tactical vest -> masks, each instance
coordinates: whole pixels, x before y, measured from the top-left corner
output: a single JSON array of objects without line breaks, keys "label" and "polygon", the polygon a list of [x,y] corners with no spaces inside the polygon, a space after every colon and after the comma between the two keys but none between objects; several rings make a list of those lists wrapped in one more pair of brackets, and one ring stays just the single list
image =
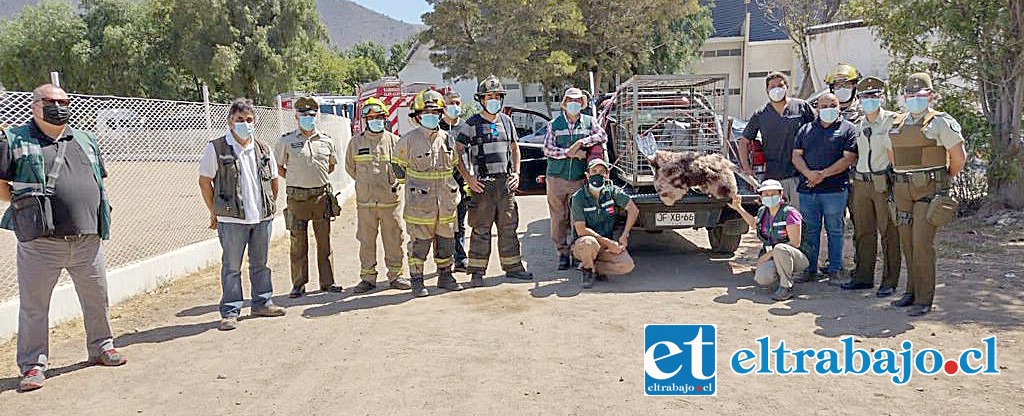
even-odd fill
[{"label": "tactical vest", "polygon": [[786,228],[787,224],[787,217],[791,211],[796,208],[783,204],[769,224],[768,234],[763,231],[762,225],[766,216],[770,214],[770,210],[764,206],[760,208],[757,214],[756,228],[758,236],[766,248],[774,246],[778,244],[787,243],[790,241]]},{"label": "tactical vest", "polygon": [[[28,192],[40,192],[44,190],[47,169],[40,144],[31,134],[31,126],[27,124],[6,130],[9,146],[13,155],[12,161],[15,171],[10,184],[12,192],[12,200]],[[100,205],[98,211],[98,234],[104,241],[110,238],[111,210],[108,197],[102,180],[102,169],[99,162],[99,149],[95,137],[90,133],[75,129],[71,129],[75,141],[83,150],[89,159],[92,168],[92,172],[100,191]],[[10,205],[0,221],[0,228],[14,230],[15,226],[12,216],[12,210]]]},{"label": "tactical vest", "polygon": [[466,121],[474,135],[471,139],[468,147],[469,161],[473,166],[477,177],[484,177],[507,174],[511,169],[511,146],[515,145],[510,138],[515,134],[513,124],[507,115],[499,114],[496,122],[501,123],[506,135],[503,139],[498,132],[496,123],[490,122],[477,115]]},{"label": "tactical vest", "polygon": [[947,150],[936,141],[927,138],[922,129],[937,115],[936,111],[930,109],[920,124],[910,125],[905,123],[909,117],[909,113],[899,114],[895,119],[892,128],[889,132],[892,144],[894,160],[893,169],[900,171],[910,171],[946,167],[947,161]]},{"label": "tactical vest", "polygon": [[[551,127],[557,146],[563,148],[567,148],[580,139],[587,137],[590,133],[592,121],[591,117],[587,115],[581,115],[575,126],[571,129],[565,116],[560,116],[551,123]],[[546,175],[549,177],[556,177],[569,180],[577,180],[582,179],[585,175],[585,161],[578,159],[567,157],[563,159],[548,159],[547,164]]]},{"label": "tactical vest", "polygon": [[[245,219],[245,214],[242,202],[240,177],[240,169],[238,165],[238,158],[234,151],[233,146],[227,143],[226,137],[220,137],[211,141],[217,157],[217,171],[214,181],[214,214],[220,216],[241,219]],[[266,218],[276,212],[276,205],[271,184],[273,175],[271,169],[276,169],[276,166],[270,166],[270,160],[267,146],[259,140],[251,139],[254,141],[257,163],[257,168],[261,183],[262,202],[260,219]]]}]

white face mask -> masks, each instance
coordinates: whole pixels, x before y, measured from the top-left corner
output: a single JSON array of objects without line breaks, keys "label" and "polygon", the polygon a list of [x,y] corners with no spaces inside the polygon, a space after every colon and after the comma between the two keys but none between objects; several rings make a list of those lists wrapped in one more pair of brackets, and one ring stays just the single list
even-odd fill
[{"label": "white face mask", "polygon": [[853,96],[853,90],[849,88],[841,88],[834,91],[835,94],[839,102],[843,103],[847,102],[851,100]]},{"label": "white face mask", "polygon": [[782,87],[775,87],[768,91],[769,98],[774,102],[782,101],[786,96],[786,89]]}]

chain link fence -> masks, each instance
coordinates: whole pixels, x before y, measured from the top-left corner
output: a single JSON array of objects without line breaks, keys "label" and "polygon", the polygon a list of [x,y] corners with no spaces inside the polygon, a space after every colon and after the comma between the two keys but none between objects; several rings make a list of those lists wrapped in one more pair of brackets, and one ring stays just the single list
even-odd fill
[{"label": "chain link fence", "polygon": [[[216,231],[208,229],[208,213],[198,188],[198,161],[208,141],[227,133],[228,104],[219,104],[101,96],[71,95],[71,127],[93,132],[97,135],[108,176],[105,182],[113,209],[112,238],[105,246],[108,269],[113,269],[175,250],[191,244],[216,237]],[[255,136],[273,146],[281,135],[297,128],[292,111],[257,106]],[[16,238],[12,232],[0,231],[0,303],[17,296],[16,263]],[[28,92],[2,92],[0,96],[0,124],[7,126],[19,125],[30,121],[32,94]],[[334,138],[345,138],[338,152],[343,153],[347,144],[349,121],[332,115],[323,115],[318,128]],[[284,207],[284,194],[282,185],[279,205]],[[337,168],[334,179],[343,182],[342,176]],[[7,203],[0,203],[0,212],[7,209]],[[68,280],[66,272],[60,282]]]}]

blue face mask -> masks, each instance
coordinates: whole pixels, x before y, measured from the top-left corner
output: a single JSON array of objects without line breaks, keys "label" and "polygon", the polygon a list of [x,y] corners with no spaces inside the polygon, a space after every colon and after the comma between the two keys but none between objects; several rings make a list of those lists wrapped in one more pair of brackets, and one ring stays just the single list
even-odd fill
[{"label": "blue face mask", "polygon": [[452,104],[454,105],[448,105],[446,108],[446,114],[449,118],[456,119],[461,115],[461,108],[457,105]]},{"label": "blue face mask", "polygon": [[498,114],[502,107],[502,101],[498,99],[492,99],[486,101],[485,106],[486,111],[491,114]]},{"label": "blue face mask", "polygon": [[253,123],[241,122],[234,122],[234,132],[238,137],[243,138],[249,138],[252,134],[254,127]]},{"label": "blue face mask", "polygon": [[379,133],[384,131],[385,127],[385,123],[383,119],[376,119],[372,120],[369,120],[367,123],[368,130],[374,133]]},{"label": "blue face mask", "polygon": [[566,103],[566,109],[567,113],[574,116],[579,114],[582,109],[582,104],[578,102],[573,101]]},{"label": "blue face mask", "polygon": [[862,108],[865,113],[872,113],[878,110],[881,106],[881,98],[864,98],[860,100]]},{"label": "blue face mask", "polygon": [[299,121],[299,127],[305,131],[309,131],[314,130],[316,123],[317,116],[307,116],[303,115],[305,116],[300,116]]},{"label": "blue face mask", "polygon": [[432,130],[437,129],[440,121],[440,116],[437,114],[422,114],[419,121],[420,125],[428,129]]},{"label": "blue face mask", "polygon": [[917,96],[906,99],[906,103],[909,111],[912,113],[919,113],[923,112],[928,109],[929,103],[929,97],[925,96]]},{"label": "blue face mask", "polygon": [[824,108],[819,110],[819,116],[823,122],[831,124],[836,121],[839,116],[839,112],[838,108]]},{"label": "blue face mask", "polygon": [[771,196],[762,196],[761,199],[762,204],[769,208],[773,208],[777,206],[781,203],[781,195],[773,195]]}]

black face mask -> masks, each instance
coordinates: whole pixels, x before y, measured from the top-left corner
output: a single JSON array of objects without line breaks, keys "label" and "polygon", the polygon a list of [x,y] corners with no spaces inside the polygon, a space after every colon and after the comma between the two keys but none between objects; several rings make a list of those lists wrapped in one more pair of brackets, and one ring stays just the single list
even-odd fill
[{"label": "black face mask", "polygon": [[605,180],[606,178],[602,175],[593,175],[588,179],[589,185],[593,188],[602,188],[605,184]]},{"label": "black face mask", "polygon": [[68,106],[63,106],[53,103],[44,106],[42,109],[43,113],[43,120],[54,125],[63,125],[67,124],[70,118],[70,111]]}]

